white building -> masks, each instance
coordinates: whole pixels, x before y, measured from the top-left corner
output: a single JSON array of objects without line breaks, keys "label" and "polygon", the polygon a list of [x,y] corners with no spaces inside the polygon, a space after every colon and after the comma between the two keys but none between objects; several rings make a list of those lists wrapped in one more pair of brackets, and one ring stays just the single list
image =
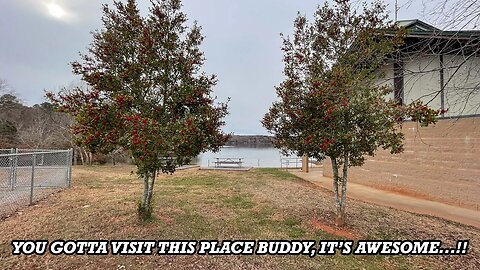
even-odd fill
[{"label": "white building", "polygon": [[398,21],[399,25],[408,29],[404,44],[398,54],[382,69],[380,83],[391,85],[395,90],[394,95],[401,102],[406,104],[419,99],[430,105],[433,109],[449,109],[445,116],[463,116],[480,114],[480,31],[443,31],[419,20]]}]

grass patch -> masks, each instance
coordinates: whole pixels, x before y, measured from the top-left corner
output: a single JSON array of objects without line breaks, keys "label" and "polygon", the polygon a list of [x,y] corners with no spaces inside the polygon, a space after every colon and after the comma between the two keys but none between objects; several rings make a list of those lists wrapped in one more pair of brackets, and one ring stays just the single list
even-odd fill
[{"label": "grass patch", "polygon": [[221,187],[225,185],[224,181],[219,177],[215,175],[208,175],[206,176],[199,176],[195,177],[191,176],[179,177],[173,177],[172,179],[168,179],[168,180],[161,183],[161,185],[168,185],[179,186],[190,187],[194,186],[215,187]]},{"label": "grass patch", "polygon": [[306,232],[300,227],[301,223],[302,223],[300,219],[292,218],[288,218],[284,220],[283,223],[286,227],[286,229],[288,237],[296,239],[298,239],[304,236],[305,236]]},{"label": "grass patch", "polygon": [[230,207],[234,209],[249,209],[253,208],[254,204],[250,197],[246,194],[242,194],[240,195],[236,195],[232,197],[229,197],[223,200],[223,205],[227,207]]},{"label": "grass patch", "polygon": [[272,168],[260,168],[255,170],[255,172],[259,173],[261,175],[265,175],[269,177],[273,176],[275,180],[301,180],[301,179],[285,170],[286,169]]},{"label": "grass patch", "polygon": [[[247,172],[232,173],[228,172],[190,170],[178,172],[172,176],[160,175],[154,190],[153,219],[143,223],[137,219],[136,203],[143,193],[143,182],[135,175],[130,174],[132,168],[96,167],[75,168],[74,187],[49,198],[37,206],[25,209],[24,213],[0,222],[0,269],[13,269],[38,268],[47,265],[60,269],[116,269],[123,265],[127,269],[175,268],[179,269],[192,267],[211,269],[228,269],[242,267],[256,269],[404,269],[452,268],[443,261],[424,257],[376,256],[319,256],[312,258],[305,256],[89,256],[11,256],[10,241],[14,239],[153,239],[157,240],[180,239],[188,240],[213,239],[302,239],[325,240],[342,238],[316,228],[310,222],[315,218],[328,223],[330,219],[326,213],[331,209],[331,197],[298,182],[298,178],[283,170],[275,169],[257,169]],[[359,234],[377,239],[407,238],[405,230],[394,228],[389,224],[378,224],[378,217],[390,222],[386,214],[357,207],[352,213],[361,212],[360,218],[354,221],[365,226],[355,226]],[[371,225],[383,226],[372,234],[369,230]],[[436,235],[426,235],[424,239],[435,239]],[[463,235],[457,234],[461,239],[475,239]],[[459,232],[469,232],[463,228],[459,228]],[[440,221],[432,218],[433,223]]]},{"label": "grass patch", "polygon": [[177,234],[181,239],[180,235],[189,235],[189,239],[209,239],[214,237],[216,229],[213,224],[211,224],[210,220],[204,216],[198,213],[187,211],[189,212],[182,213],[175,216],[175,224],[181,228],[182,228],[182,234]]}]

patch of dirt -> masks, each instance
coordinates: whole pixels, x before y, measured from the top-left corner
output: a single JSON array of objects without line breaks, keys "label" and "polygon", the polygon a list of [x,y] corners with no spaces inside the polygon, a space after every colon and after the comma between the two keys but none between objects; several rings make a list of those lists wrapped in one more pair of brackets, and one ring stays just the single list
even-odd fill
[{"label": "patch of dirt", "polygon": [[285,216],[281,213],[277,212],[273,214],[270,218],[271,220],[276,221],[281,221],[285,220]]},{"label": "patch of dirt", "polygon": [[319,229],[328,233],[331,234],[351,240],[356,240],[361,238],[359,237],[352,232],[349,231],[341,228],[335,227],[330,226],[324,223],[323,223],[317,219],[312,219],[311,222],[312,226],[317,230],[319,230]]},{"label": "patch of dirt", "polygon": [[174,219],[171,217],[164,215],[158,214],[160,213],[155,213],[155,218],[160,220],[162,221],[168,225],[173,225],[174,223]]}]

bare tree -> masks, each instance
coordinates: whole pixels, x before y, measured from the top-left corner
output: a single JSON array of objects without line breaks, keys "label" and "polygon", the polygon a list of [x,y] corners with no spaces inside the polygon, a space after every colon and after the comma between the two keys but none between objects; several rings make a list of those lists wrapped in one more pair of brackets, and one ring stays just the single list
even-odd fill
[{"label": "bare tree", "polygon": [[6,81],[6,80],[0,78],[0,93],[5,93],[3,92],[7,89],[8,85]]},{"label": "bare tree", "polygon": [[8,84],[5,80],[0,80],[0,148],[9,148],[13,147],[22,148],[64,148],[73,146],[73,139],[69,127],[74,119],[65,114],[55,111],[52,104],[48,103],[37,104],[31,107],[24,105],[15,92]]},{"label": "bare tree", "polygon": [[48,120],[41,115],[35,114],[33,117],[33,124],[20,128],[18,136],[19,141],[22,146],[31,149],[40,149],[47,148],[55,144],[54,130],[49,126]]},{"label": "bare tree", "polygon": [[24,110],[20,100],[16,97],[15,93],[6,80],[0,78],[0,148],[10,148],[15,147],[18,143],[18,137],[17,135],[18,131],[17,122],[22,118]]},{"label": "bare tree", "polygon": [[[468,29],[475,30],[480,28],[480,2],[476,0],[424,0],[422,2],[424,7],[422,13],[423,13],[423,17],[434,23],[444,30],[461,30]],[[411,2],[414,0],[410,0],[407,2]]]}]

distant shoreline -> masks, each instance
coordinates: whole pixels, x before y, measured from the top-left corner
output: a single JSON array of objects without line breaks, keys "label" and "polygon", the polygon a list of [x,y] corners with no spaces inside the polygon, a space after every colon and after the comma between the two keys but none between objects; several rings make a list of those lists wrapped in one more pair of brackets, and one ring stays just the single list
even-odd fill
[{"label": "distant shoreline", "polygon": [[225,146],[234,147],[242,147],[261,148],[274,147],[273,142],[273,138],[272,136],[260,135],[233,135],[230,139],[225,145]]}]

